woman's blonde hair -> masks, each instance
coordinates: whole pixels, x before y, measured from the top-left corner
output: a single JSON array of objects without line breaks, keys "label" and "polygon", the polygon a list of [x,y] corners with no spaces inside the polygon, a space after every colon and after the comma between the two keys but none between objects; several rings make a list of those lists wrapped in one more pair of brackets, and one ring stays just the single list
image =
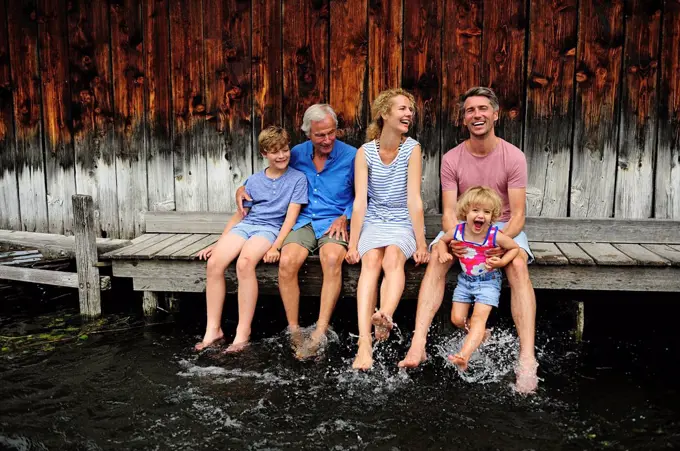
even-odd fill
[{"label": "woman's blonde hair", "polygon": [[499,195],[491,188],[484,186],[474,186],[465,191],[461,197],[457,200],[457,215],[459,220],[465,220],[470,210],[473,206],[479,206],[488,207],[491,211],[491,223],[495,222],[500,217],[502,205],[502,201]]},{"label": "woman's blonde hair", "polygon": [[401,88],[395,88],[380,92],[374,101],[371,107],[371,113],[372,121],[369,125],[366,133],[367,141],[371,141],[379,137],[383,127],[384,123],[382,116],[384,114],[388,114],[393,106],[393,98],[400,95],[404,96],[409,99],[412,108],[415,113],[415,100],[413,95],[407,91]]},{"label": "woman's blonde hair", "polygon": [[290,142],[290,138],[288,132],[281,127],[272,125],[267,127],[261,131],[258,137],[259,150],[262,155],[264,155],[271,150],[274,150],[283,147],[288,146]]}]

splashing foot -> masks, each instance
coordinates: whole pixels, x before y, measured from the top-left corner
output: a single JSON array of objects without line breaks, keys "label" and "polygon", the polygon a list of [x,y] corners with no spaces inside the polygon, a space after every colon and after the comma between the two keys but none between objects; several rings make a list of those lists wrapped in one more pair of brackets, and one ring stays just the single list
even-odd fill
[{"label": "splashing foot", "polygon": [[202,341],[196,344],[193,348],[197,351],[201,351],[210,347],[216,346],[224,340],[224,335],[220,328],[220,330],[212,332],[206,332]]},{"label": "splashing foot", "polygon": [[388,339],[391,331],[394,325],[391,317],[379,311],[372,316],[371,320],[376,332],[374,332],[376,340],[381,341]]},{"label": "splashing foot", "polygon": [[289,334],[289,338],[292,351],[296,354],[303,345],[303,337],[302,330],[298,327],[290,327],[289,325],[287,332]]},{"label": "splashing foot", "polygon": [[304,360],[317,357],[322,353],[328,340],[325,333],[315,331],[311,336],[309,340],[301,344],[298,348],[296,352],[296,358],[300,360]]},{"label": "splashing foot", "polygon": [[455,355],[450,355],[448,356],[448,360],[453,364],[457,366],[460,371],[466,371],[468,367],[468,359],[459,354],[453,354]]},{"label": "splashing foot", "polygon": [[416,368],[427,360],[427,355],[425,351],[424,347],[418,347],[412,345],[404,359],[397,364],[401,368]]},{"label": "splashing foot", "polygon": [[368,345],[360,345],[356,356],[352,366],[353,369],[366,371],[371,368],[373,363],[372,352],[372,346]]},{"label": "splashing foot", "polygon": [[227,349],[222,353],[227,354],[235,354],[240,352],[244,350],[249,345],[249,341],[245,341],[237,342],[236,341],[227,347]]},{"label": "splashing foot", "polygon": [[516,377],[515,390],[521,394],[529,394],[533,393],[537,390],[538,384],[537,369],[539,364],[534,360],[524,362],[520,361],[515,370]]}]

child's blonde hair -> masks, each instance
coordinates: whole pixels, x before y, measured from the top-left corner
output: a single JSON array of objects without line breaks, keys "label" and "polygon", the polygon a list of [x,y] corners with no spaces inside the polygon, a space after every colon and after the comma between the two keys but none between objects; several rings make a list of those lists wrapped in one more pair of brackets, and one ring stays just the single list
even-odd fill
[{"label": "child's blonde hair", "polygon": [[457,200],[457,215],[459,220],[465,220],[471,208],[475,206],[489,207],[491,211],[491,223],[495,222],[500,217],[502,205],[502,201],[499,195],[491,188],[484,186],[474,186],[465,191],[461,197]]},{"label": "child's blonde hair", "polygon": [[288,146],[290,142],[290,138],[288,133],[284,128],[277,126],[268,126],[260,132],[258,138],[259,150],[262,155],[266,155],[268,151],[283,147]]}]

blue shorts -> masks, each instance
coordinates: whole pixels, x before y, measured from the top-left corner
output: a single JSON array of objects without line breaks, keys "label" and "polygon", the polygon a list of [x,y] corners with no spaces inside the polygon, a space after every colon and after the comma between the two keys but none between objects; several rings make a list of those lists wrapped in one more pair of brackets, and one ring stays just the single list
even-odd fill
[{"label": "blue shorts", "polygon": [[265,238],[269,240],[273,244],[277,237],[277,233],[275,233],[271,230],[262,227],[264,226],[239,223],[228,232],[233,233],[247,240],[254,236],[260,236]]},{"label": "blue shorts", "polygon": [[[523,231],[513,238],[517,245],[527,253],[528,257],[528,264],[533,263],[534,257],[532,252],[529,246],[528,238],[525,232]],[[432,249],[432,246],[438,242],[445,233],[441,230],[434,240],[430,243],[429,247],[430,253]],[[506,222],[497,222],[493,224],[498,227],[501,231],[506,224]]]},{"label": "blue shorts", "polygon": [[456,287],[453,294],[453,302],[470,303],[476,302],[492,306],[493,307],[498,307],[502,280],[502,273],[499,271],[493,271],[479,276],[470,276],[463,273],[459,274]]}]

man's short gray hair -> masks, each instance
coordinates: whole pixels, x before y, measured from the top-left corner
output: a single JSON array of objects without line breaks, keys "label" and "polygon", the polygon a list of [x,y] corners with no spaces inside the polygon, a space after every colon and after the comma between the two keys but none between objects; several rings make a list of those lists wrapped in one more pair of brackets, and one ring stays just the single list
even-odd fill
[{"label": "man's short gray hair", "polygon": [[462,95],[460,99],[459,106],[461,115],[464,115],[464,105],[466,100],[470,97],[486,97],[489,101],[494,111],[499,111],[499,101],[496,95],[492,89],[487,87],[472,87]]},{"label": "man's short gray hair", "polygon": [[307,137],[310,137],[311,123],[324,120],[329,115],[333,118],[336,128],[338,124],[337,115],[329,104],[314,104],[305,111],[301,128]]}]

